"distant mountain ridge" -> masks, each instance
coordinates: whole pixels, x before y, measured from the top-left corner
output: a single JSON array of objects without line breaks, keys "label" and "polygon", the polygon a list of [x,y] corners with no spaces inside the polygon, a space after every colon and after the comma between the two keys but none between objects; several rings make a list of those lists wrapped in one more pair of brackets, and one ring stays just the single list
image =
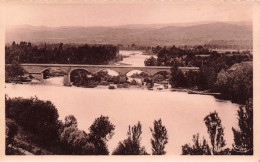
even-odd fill
[{"label": "distant mountain ridge", "polygon": [[102,44],[127,44],[150,45],[152,46],[157,45],[182,45],[211,44],[218,43],[238,45],[252,46],[253,34],[252,22],[201,22],[196,23],[170,24],[133,24],[117,26],[90,26],[92,27],[74,26],[50,27],[40,26],[22,25],[6,28],[6,43],[10,43],[13,41],[19,42],[19,41],[42,42],[57,43],[61,42],[66,43],[79,43]]}]

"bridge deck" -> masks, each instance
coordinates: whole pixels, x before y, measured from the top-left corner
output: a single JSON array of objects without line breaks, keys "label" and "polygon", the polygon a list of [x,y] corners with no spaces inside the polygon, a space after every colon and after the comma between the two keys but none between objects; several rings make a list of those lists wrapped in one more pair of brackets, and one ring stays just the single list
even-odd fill
[{"label": "bridge deck", "polygon": [[[136,68],[139,69],[137,68],[158,69],[169,69],[172,67],[170,66],[132,66],[126,65],[128,66],[124,65],[122,66],[121,64],[120,66],[114,65],[93,65],[77,64],[21,64],[21,66],[32,66],[47,67],[45,66],[52,67],[87,67],[85,68],[89,67],[106,68],[134,68],[132,69]],[[178,68],[185,70],[183,69],[192,70],[199,70],[199,67],[180,67]]]},{"label": "bridge deck", "polygon": [[164,69],[168,69],[172,67],[168,66],[136,66],[122,65],[124,66],[120,65],[121,66],[115,65],[94,65],[78,64],[19,64],[22,66],[42,66],[47,67],[45,66],[52,67],[97,67],[114,68],[153,68]]}]

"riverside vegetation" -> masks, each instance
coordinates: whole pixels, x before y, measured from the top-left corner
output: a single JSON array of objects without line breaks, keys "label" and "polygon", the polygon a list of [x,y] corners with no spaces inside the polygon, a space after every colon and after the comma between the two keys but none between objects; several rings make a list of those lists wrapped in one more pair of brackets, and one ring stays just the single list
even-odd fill
[{"label": "riverside vegetation", "polygon": [[[227,99],[240,104],[238,112],[238,121],[239,129],[232,128],[234,136],[234,143],[232,148],[223,149],[225,145],[224,130],[217,112],[213,112],[204,118],[204,121],[211,141],[207,141],[205,138],[201,141],[198,133],[193,136],[193,144],[183,144],[182,149],[182,155],[221,155],[232,154],[253,155],[253,106],[252,102],[253,94],[253,80],[252,55],[247,52],[219,53],[215,51],[211,51],[202,46],[198,46],[191,49],[186,49],[178,48],[174,46],[169,48],[156,46],[152,52],[157,53],[158,59],[153,57],[145,61],[145,65],[172,66],[170,77],[166,75],[164,79],[168,78],[172,88],[186,88],[194,90],[200,90],[212,92],[221,92],[220,98]],[[75,117],[70,116],[65,119],[65,123],[57,120],[58,116],[57,111],[51,103],[41,101],[36,98],[28,99],[24,99],[18,98],[12,99],[6,98],[6,128],[7,154],[15,154],[21,152],[14,148],[25,147],[36,154],[74,154],[108,154],[106,143],[112,136],[114,132],[115,126],[109,122],[108,117],[101,116],[95,120],[96,125],[103,126],[98,124],[100,120],[105,122],[108,129],[100,135],[97,133],[87,133],[78,129],[76,124],[66,124],[72,120],[72,123],[77,123]],[[144,155],[148,154],[144,147],[140,146],[141,124],[139,121],[138,124],[128,128],[126,140],[119,142],[118,147],[114,150],[112,154],[128,155],[129,154],[138,155],[136,154]],[[115,83],[125,83],[127,78],[124,76],[112,77],[102,72],[89,79],[86,72],[78,71],[72,78],[74,85],[80,86],[84,85],[88,87],[90,85],[96,86],[96,82],[106,84],[103,80]],[[152,154],[165,154],[164,148],[168,141],[166,128],[161,124],[161,120],[153,122],[156,127],[151,131],[154,138],[161,138],[161,140],[155,139],[151,141],[153,147]],[[47,152],[33,151],[33,146],[19,143],[20,134],[25,131],[30,132],[31,136],[36,135],[33,139],[37,146],[46,148]],[[15,58],[19,58],[16,52],[13,58],[13,66],[6,70],[6,78],[21,76],[25,73]],[[51,113],[49,121],[45,121],[46,118],[41,119],[39,114],[30,114],[38,112],[32,111],[41,105],[45,105],[46,112],[43,114]],[[189,71],[184,73],[177,68],[180,66],[200,66],[199,72]],[[56,124],[50,123],[46,124],[46,128],[41,128],[37,127],[37,120],[40,122],[49,122],[53,121]],[[49,146],[43,146],[41,140],[49,137],[51,138]],[[38,117],[31,119],[36,121],[25,120],[28,114]],[[70,149],[62,151],[63,145]],[[33,109],[28,105],[38,105]],[[146,81],[149,82],[149,77]],[[149,84],[152,85],[153,81]]]},{"label": "riverside vegetation", "polygon": [[[192,48],[179,48],[174,46],[170,47],[162,47],[158,46],[153,48],[153,52],[157,54],[158,59],[152,57],[144,61],[147,66],[172,66],[170,83],[172,88],[185,88],[197,90],[206,90],[210,92],[217,92],[221,93],[221,98],[230,100],[233,102],[245,104],[247,100],[253,96],[253,75],[252,54],[248,51],[238,52],[232,52],[218,53],[217,51],[209,50],[203,46],[199,46]],[[197,72],[193,71],[189,71],[185,73],[177,68],[181,66],[195,66],[201,69]]]},{"label": "riverside vegetation", "polygon": [[[109,117],[103,116],[98,117],[89,128],[89,133],[79,129],[77,125],[77,120],[73,115],[65,116],[65,123],[58,119],[59,115],[55,106],[49,101],[43,101],[38,99],[37,97],[28,99],[20,98],[12,98],[6,97],[6,107],[5,105],[6,113],[6,154],[11,155],[16,154],[20,155],[25,154],[38,154],[43,155],[47,154],[70,155],[108,155],[109,153],[107,146],[107,141],[112,138],[116,127],[109,121]],[[138,124],[131,127],[129,125],[128,137],[125,141],[119,142],[118,146],[112,154],[115,155],[135,155],[148,154],[145,150],[145,148],[140,146],[140,137],[142,133],[142,127],[140,121]],[[164,149],[168,139],[167,131],[160,118],[158,121],[154,120],[154,128],[150,128],[153,135],[151,141],[153,149],[152,150],[152,155],[162,155],[166,153]]]},{"label": "riverside vegetation", "polygon": [[[109,121],[109,117],[103,116],[98,117],[89,128],[89,133],[79,129],[77,125],[77,120],[73,115],[65,116],[65,123],[58,119],[59,115],[55,106],[49,101],[43,101],[36,98],[25,99],[21,98],[10,98],[6,97],[6,155],[13,155],[34,154],[43,155],[47,154],[70,155],[108,155],[107,141],[112,138],[117,127]],[[225,145],[224,130],[217,112],[213,112],[206,116],[204,120],[209,135],[210,143],[203,137],[202,144],[199,138],[199,133],[193,136],[194,145],[186,144],[182,146],[182,154],[185,155],[245,155],[253,155],[253,117],[252,99],[245,105],[240,107],[238,111],[239,129],[232,128],[234,135],[234,143],[232,148],[222,149]],[[139,121],[135,126],[129,126],[127,134],[127,139],[119,142],[112,155],[149,155],[145,148],[140,144],[142,131],[142,126]],[[169,140],[166,127],[162,123],[162,119],[154,120],[154,127],[150,128],[152,135],[151,143],[153,155],[162,155],[166,154],[165,147]]]}]

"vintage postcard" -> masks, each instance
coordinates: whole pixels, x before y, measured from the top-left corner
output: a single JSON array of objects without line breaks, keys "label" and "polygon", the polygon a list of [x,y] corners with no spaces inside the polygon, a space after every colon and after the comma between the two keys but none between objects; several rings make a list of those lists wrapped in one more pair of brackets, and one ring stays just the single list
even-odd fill
[{"label": "vintage postcard", "polygon": [[189,161],[202,160],[259,161],[260,157],[259,110],[259,85],[259,74],[260,4],[256,1],[106,1],[24,1],[0,1],[1,9],[1,70],[1,155],[3,161],[14,161],[59,160],[65,161],[82,160],[137,161],[182,160]]}]

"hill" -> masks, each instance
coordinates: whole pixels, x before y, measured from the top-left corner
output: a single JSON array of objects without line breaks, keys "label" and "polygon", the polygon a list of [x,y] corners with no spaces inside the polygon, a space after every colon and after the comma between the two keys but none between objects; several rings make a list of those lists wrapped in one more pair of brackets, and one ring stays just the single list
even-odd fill
[{"label": "hill", "polygon": [[185,45],[208,44],[217,44],[247,46],[253,47],[252,46],[253,33],[252,24],[243,22],[239,23],[215,22],[203,22],[199,23],[173,24],[138,24],[104,27],[99,26],[87,27],[78,26],[62,27],[51,27],[37,26],[23,25],[6,28],[6,43],[10,43],[13,41],[19,42],[20,41],[41,42],[60,43],[58,42],[69,43],[79,43],[102,44],[127,44],[150,45]]}]

